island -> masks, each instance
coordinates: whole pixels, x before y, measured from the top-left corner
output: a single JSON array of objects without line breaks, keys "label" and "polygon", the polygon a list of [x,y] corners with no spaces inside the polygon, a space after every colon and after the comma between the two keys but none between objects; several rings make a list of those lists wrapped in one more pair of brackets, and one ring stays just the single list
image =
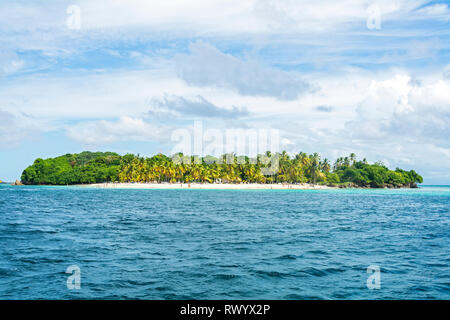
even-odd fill
[{"label": "island", "polygon": [[286,152],[276,153],[267,152],[254,158],[232,154],[227,154],[220,157],[207,156],[203,157],[183,155],[179,153],[170,157],[162,154],[147,157],[131,154],[122,155],[112,152],[86,152],[76,154],[68,154],[53,158],[43,159],[39,158],[22,172],[21,183],[25,185],[93,185],[100,187],[157,185],[162,188],[177,187],[187,187],[231,189],[250,188],[262,189],[349,188],[417,188],[417,183],[423,183],[423,178],[413,170],[407,171],[397,168],[391,171],[381,162],[370,164],[364,159],[358,161],[354,153],[337,159],[333,164],[327,159],[322,159],[317,153],[309,154],[301,152],[292,156]]}]

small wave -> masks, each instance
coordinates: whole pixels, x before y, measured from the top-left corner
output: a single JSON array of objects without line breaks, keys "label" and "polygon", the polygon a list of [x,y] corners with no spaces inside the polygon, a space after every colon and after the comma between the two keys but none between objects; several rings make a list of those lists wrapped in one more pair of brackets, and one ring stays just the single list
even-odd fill
[{"label": "small wave", "polygon": [[27,258],[19,258],[18,261],[25,263],[31,264],[35,264],[39,263],[39,261],[35,259]]},{"label": "small wave", "polygon": [[[36,234],[55,234],[59,233],[59,230],[50,228],[44,228],[40,229],[35,229],[21,230],[20,233],[23,234],[27,234],[31,235]],[[21,224],[14,224],[17,226],[23,225]]]},{"label": "small wave", "polygon": [[[227,268],[239,268],[243,266],[240,264],[217,264],[218,267]],[[216,264],[209,264],[212,265],[216,266]]]},{"label": "small wave", "polygon": [[172,291],[172,288],[171,287],[163,286],[159,286],[157,287],[156,287],[153,289],[161,292],[166,291]]},{"label": "small wave", "polygon": [[326,276],[328,274],[325,270],[321,270],[313,267],[309,267],[301,271],[302,272],[311,275],[319,277]]},{"label": "small wave", "polygon": [[117,286],[119,287],[126,288],[140,287],[145,286],[152,285],[156,283],[155,281],[149,281],[131,280],[122,280],[124,281],[120,281]]},{"label": "small wave", "polygon": [[415,285],[411,287],[410,286],[410,290],[418,291],[422,292],[426,292],[430,290],[429,289],[427,286],[421,285]]},{"label": "small wave", "polygon": [[13,274],[18,272],[20,270],[16,268],[9,269],[11,268],[0,268],[0,276],[8,276],[13,275]]},{"label": "small wave", "polygon": [[329,253],[323,250],[317,249],[319,250],[312,250],[308,251],[308,253],[318,255],[329,255]]},{"label": "small wave", "polygon": [[283,260],[296,260],[298,257],[299,256],[288,254],[280,256],[276,259]]},{"label": "small wave", "polygon": [[449,266],[446,264],[437,262],[437,263],[435,262],[433,263],[429,263],[425,264],[428,266],[426,267],[439,268],[446,268]]},{"label": "small wave", "polygon": [[330,274],[334,274],[343,272],[346,270],[343,268],[327,268],[323,271],[325,271],[325,273]]},{"label": "small wave", "polygon": [[59,263],[63,263],[67,261],[59,258],[42,257],[38,258],[26,257],[21,257],[17,259],[18,261],[29,264],[42,264],[46,263],[50,264]]},{"label": "small wave", "polygon": [[277,278],[281,278],[287,275],[287,274],[275,271],[268,271],[262,270],[258,270],[254,272],[259,275],[271,277]]},{"label": "small wave", "polygon": [[228,280],[234,279],[239,277],[239,275],[231,274],[215,274],[214,277],[215,278],[217,279]]},{"label": "small wave", "polygon": [[323,300],[324,298],[316,296],[307,295],[291,294],[290,294],[283,297],[284,300]]}]

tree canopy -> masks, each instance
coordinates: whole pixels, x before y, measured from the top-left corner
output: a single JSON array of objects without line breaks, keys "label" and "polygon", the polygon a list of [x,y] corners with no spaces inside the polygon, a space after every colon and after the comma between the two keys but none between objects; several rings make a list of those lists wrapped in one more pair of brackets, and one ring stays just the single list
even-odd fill
[{"label": "tree canopy", "polygon": [[253,159],[246,156],[237,157],[233,154],[228,154],[218,158],[210,156],[201,157],[195,156],[187,156],[180,153],[170,157],[160,154],[150,157],[128,154],[123,156],[112,152],[84,152],[77,154],[68,154],[54,158],[45,159],[37,158],[33,164],[24,170],[21,179],[24,184],[35,185],[62,185],[87,184],[109,182],[166,182],[175,183],[179,182],[224,183],[315,183],[336,186],[370,187],[374,188],[391,187],[414,187],[423,182],[422,177],[413,170],[407,171],[397,168],[391,171],[381,163],[369,164],[366,160],[358,161],[353,153],[346,157],[338,158],[332,165],[328,159],[323,159],[316,153],[308,155],[302,152],[292,156],[285,152],[272,154],[268,152]]}]

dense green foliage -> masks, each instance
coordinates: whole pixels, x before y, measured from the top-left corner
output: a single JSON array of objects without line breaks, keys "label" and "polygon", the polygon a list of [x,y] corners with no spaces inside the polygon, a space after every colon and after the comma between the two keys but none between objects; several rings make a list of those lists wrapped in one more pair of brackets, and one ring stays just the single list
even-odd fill
[{"label": "dense green foliage", "polygon": [[101,153],[84,152],[79,154],[68,154],[55,158],[45,159],[36,159],[33,165],[24,170],[21,180],[24,184],[55,185],[85,184],[107,182],[168,182],[235,183],[315,183],[339,186],[380,187],[415,187],[417,183],[423,183],[422,177],[413,170],[405,171],[398,168],[394,171],[390,170],[381,163],[369,164],[365,161],[356,161],[356,157],[353,153],[348,157],[337,159],[332,167],[327,159],[321,160],[317,153],[310,155],[300,153],[291,158],[286,152],[273,154],[269,152],[254,159],[243,156],[225,155],[221,158],[188,156],[177,154],[170,158],[164,155],[160,154],[147,158],[130,154],[123,156],[111,152]]},{"label": "dense green foliage", "polygon": [[115,153],[108,152],[104,153],[98,152],[94,153],[88,152],[83,152],[79,154],[67,154],[63,156],[43,160],[39,158],[35,160],[34,164],[25,169],[22,175],[21,179],[24,184],[51,185],[59,185],[82,184],[106,182],[113,181],[117,181],[120,168],[122,161],[122,157]]}]

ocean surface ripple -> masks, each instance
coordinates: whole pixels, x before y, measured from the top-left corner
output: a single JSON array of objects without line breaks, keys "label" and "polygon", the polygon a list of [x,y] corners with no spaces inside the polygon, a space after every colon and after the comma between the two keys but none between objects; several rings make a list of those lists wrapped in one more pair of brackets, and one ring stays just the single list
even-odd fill
[{"label": "ocean surface ripple", "polygon": [[[450,299],[450,218],[450,187],[425,187],[415,190],[255,190],[243,191],[221,190],[109,190],[74,187],[14,187],[2,185],[0,191],[0,299]],[[81,290],[68,290],[66,268],[73,264],[81,269]],[[381,272],[380,289],[369,290],[366,283],[368,277],[367,268],[371,265],[379,265]]]}]

